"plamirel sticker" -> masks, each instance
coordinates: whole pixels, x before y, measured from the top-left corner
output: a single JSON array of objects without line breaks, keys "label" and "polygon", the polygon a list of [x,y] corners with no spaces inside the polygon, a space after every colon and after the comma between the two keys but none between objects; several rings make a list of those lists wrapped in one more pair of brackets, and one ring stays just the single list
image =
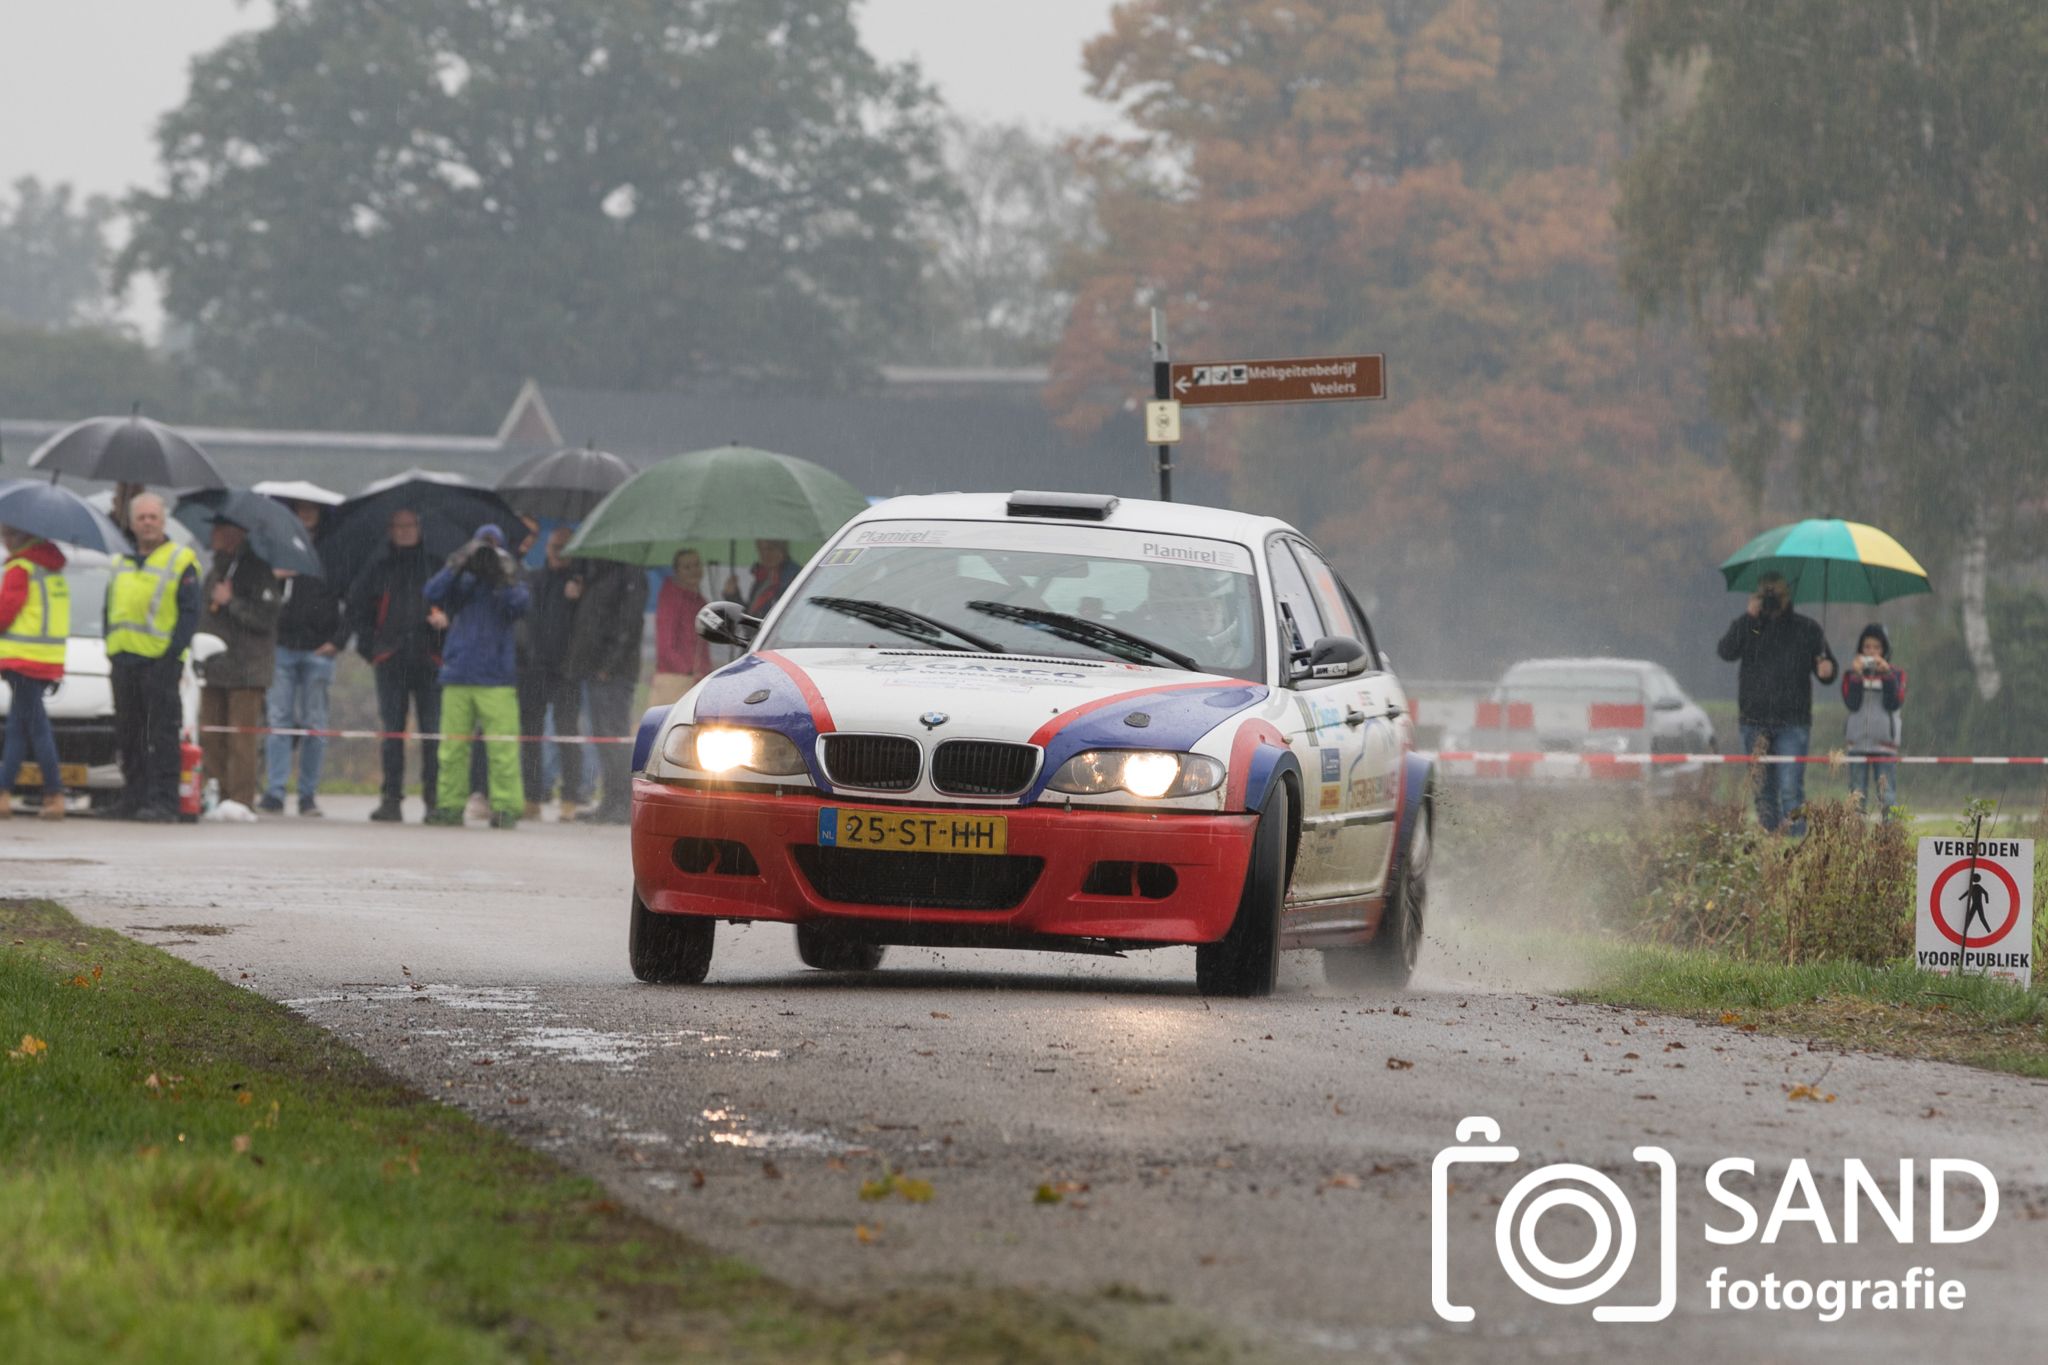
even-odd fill
[{"label": "plamirel sticker", "polygon": [[1916,962],[1922,969],[1943,974],[1983,975],[2029,986],[2032,972],[2034,847],[2031,839],[1928,837],[1920,839],[1916,899]]}]

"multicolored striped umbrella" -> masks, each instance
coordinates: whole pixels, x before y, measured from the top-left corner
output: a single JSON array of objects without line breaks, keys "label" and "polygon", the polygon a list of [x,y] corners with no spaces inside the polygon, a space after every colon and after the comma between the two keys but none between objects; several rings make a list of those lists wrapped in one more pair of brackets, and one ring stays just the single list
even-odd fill
[{"label": "multicolored striped umbrella", "polygon": [[1772,529],[1754,539],[1720,565],[1729,591],[1753,591],[1761,575],[1776,570],[1792,584],[1794,603],[1836,602],[1876,604],[1904,596],[1932,592],[1926,569],[1889,534],[1869,525],[1835,519],[1809,519]]}]

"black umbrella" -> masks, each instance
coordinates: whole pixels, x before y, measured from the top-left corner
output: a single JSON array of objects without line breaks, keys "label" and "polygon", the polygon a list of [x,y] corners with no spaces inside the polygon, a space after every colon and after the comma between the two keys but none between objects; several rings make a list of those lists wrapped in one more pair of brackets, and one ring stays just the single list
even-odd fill
[{"label": "black umbrella", "polygon": [[471,539],[482,524],[496,523],[505,531],[509,543],[518,543],[517,512],[496,492],[455,474],[415,469],[374,482],[333,510],[319,548],[328,570],[327,581],[345,593],[388,545],[389,521],[395,510],[412,509],[419,517],[424,548],[432,558],[443,558]]},{"label": "black umbrella", "polygon": [[609,492],[634,476],[634,467],[619,456],[587,446],[538,455],[521,463],[498,481],[497,489],[517,511],[539,518],[569,521],[581,521]]},{"label": "black umbrella", "polygon": [[138,412],[128,418],[98,417],[78,422],[49,438],[30,457],[29,466],[52,475],[67,474],[83,479],[153,485],[174,488],[224,488],[228,484],[204,451],[187,437],[169,427],[141,416]]},{"label": "black umbrella", "polygon": [[173,515],[202,539],[210,535],[214,522],[223,520],[247,531],[250,550],[276,570],[317,577],[326,576],[322,561],[299,518],[282,503],[248,489],[213,489],[186,495],[178,501]]},{"label": "black umbrella", "polygon": [[126,549],[126,540],[106,516],[69,489],[53,483],[14,479],[0,479],[0,524],[45,539],[110,553]]}]

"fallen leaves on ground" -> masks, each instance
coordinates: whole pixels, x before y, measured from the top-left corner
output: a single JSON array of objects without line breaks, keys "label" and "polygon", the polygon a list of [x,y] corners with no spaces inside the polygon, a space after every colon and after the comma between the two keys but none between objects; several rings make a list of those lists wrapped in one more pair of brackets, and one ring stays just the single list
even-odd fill
[{"label": "fallen leaves on ground", "polygon": [[856,1241],[862,1245],[871,1245],[878,1241],[881,1235],[882,1229],[879,1225],[870,1225],[864,1223],[856,1225],[854,1230]]},{"label": "fallen leaves on ground", "polygon": [[935,1191],[931,1181],[906,1177],[899,1171],[891,1171],[884,1176],[863,1181],[859,1189],[859,1198],[864,1201],[873,1202],[899,1197],[909,1203],[922,1204],[930,1202]]},{"label": "fallen leaves on ground", "polygon": [[1836,1093],[1820,1091],[1815,1085],[1800,1083],[1786,1088],[1787,1101],[1803,1101],[1819,1103],[1834,1103],[1837,1098]]},{"label": "fallen leaves on ground", "polygon": [[1068,1196],[1086,1193],[1090,1188],[1089,1183],[1070,1180],[1041,1183],[1034,1192],[1033,1203],[1043,1205],[1056,1205],[1065,1201]]},{"label": "fallen leaves on ground", "polygon": [[1388,1070],[1404,1071],[1413,1069],[1415,1064],[1413,1061],[1396,1057],[1388,1057],[1386,1064]]},{"label": "fallen leaves on ground", "polygon": [[89,973],[83,972],[74,975],[68,982],[70,986],[83,989],[90,989],[98,985],[103,978],[103,967],[94,964]]},{"label": "fallen leaves on ground", "polygon": [[31,1034],[24,1033],[19,1048],[9,1050],[8,1057],[14,1060],[32,1060],[40,1057],[48,1052],[49,1046],[46,1041]]}]

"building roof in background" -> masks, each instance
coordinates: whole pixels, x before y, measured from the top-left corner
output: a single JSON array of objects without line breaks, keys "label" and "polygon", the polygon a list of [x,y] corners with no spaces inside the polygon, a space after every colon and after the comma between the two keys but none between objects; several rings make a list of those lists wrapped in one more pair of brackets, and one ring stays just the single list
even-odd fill
[{"label": "building roof in background", "polygon": [[[524,382],[496,434],[472,436],[183,426],[231,481],[243,487],[265,479],[307,479],[345,491],[416,466],[450,470],[489,484],[535,451],[591,442],[641,465],[678,453],[735,442],[812,459],[874,496],[951,491],[1004,491],[1023,486],[1147,496],[1153,491],[1152,454],[1140,441],[1136,420],[1077,439],[1057,427],[1040,399],[1047,372],[1033,368],[884,367],[881,386],[861,393],[812,395],[758,388],[634,393]],[[0,420],[0,477],[21,475],[33,450],[70,421]],[[1190,501],[1219,502],[1222,490],[1205,487],[1199,471],[1182,470],[1182,493]]]},{"label": "building roof in background", "polygon": [[1006,490],[1021,485],[1139,494],[1147,491],[1152,477],[1149,450],[1132,437],[1136,426],[1079,439],[1059,429],[1041,402],[1043,370],[885,370],[883,388],[855,394],[783,394],[756,390],[629,392],[576,388],[528,381],[499,430],[508,445],[578,445],[588,442],[642,464],[671,455],[731,443],[765,448],[814,461],[876,496],[924,492]]}]

